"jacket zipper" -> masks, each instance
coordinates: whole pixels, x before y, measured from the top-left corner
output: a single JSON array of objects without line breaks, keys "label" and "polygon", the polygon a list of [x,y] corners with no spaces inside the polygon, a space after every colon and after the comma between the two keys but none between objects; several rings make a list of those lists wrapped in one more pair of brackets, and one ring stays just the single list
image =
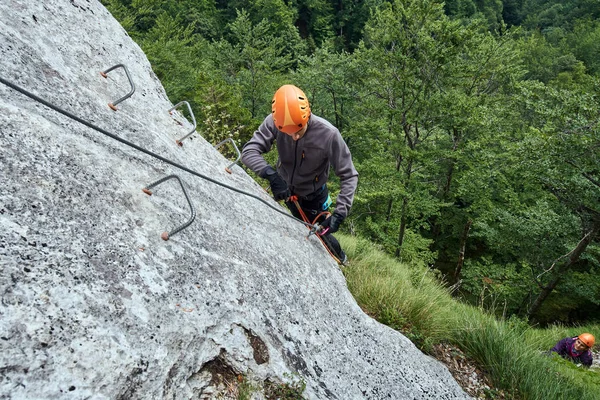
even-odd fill
[{"label": "jacket zipper", "polygon": [[289,186],[292,187],[293,187],[293,183],[296,166],[297,160],[297,151],[298,141],[295,142],[294,155],[295,155],[293,168],[292,173],[290,178],[290,182]]}]

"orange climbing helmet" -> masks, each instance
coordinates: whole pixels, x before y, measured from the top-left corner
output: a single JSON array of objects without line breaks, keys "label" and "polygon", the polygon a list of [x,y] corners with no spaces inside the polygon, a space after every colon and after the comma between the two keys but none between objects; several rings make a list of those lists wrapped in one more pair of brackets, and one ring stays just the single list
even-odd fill
[{"label": "orange climbing helmet", "polygon": [[272,100],[272,114],[275,125],[278,130],[287,134],[294,134],[304,127],[308,122],[311,113],[308,99],[302,90],[295,86],[287,84],[282,86],[276,91]]},{"label": "orange climbing helmet", "polygon": [[595,339],[593,335],[589,333],[583,333],[578,336],[578,337],[588,348],[592,348],[594,346],[595,340]]}]

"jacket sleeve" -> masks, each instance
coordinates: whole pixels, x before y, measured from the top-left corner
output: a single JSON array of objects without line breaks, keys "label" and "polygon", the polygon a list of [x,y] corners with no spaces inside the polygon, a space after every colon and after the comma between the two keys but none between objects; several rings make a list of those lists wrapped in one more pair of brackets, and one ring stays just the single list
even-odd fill
[{"label": "jacket sleeve", "polygon": [[555,344],[555,345],[551,350],[551,352],[555,352],[561,355],[566,354],[567,354],[567,349],[566,347],[568,338],[564,338]]},{"label": "jacket sleeve", "polygon": [[358,181],[358,173],[354,167],[350,151],[343,139],[339,131],[333,136],[331,145],[329,158],[336,174],[340,179],[340,191],[336,200],[336,212],[345,217],[349,215]]},{"label": "jacket sleeve", "polygon": [[581,354],[581,355],[579,358],[581,362],[581,364],[587,367],[591,367],[591,366],[593,362],[593,358],[591,352],[588,350]]},{"label": "jacket sleeve", "polygon": [[268,166],[268,163],[263,158],[262,154],[269,152],[271,149],[276,137],[276,131],[272,123],[272,119],[271,115],[268,115],[255,132],[250,140],[243,147],[241,157],[244,164],[253,171],[262,177],[262,174]]}]

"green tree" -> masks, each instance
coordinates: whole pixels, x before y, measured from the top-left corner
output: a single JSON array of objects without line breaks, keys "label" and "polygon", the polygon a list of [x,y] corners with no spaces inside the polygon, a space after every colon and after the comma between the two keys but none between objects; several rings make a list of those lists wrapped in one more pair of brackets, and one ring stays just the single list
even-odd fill
[{"label": "green tree", "polygon": [[[553,196],[566,215],[579,222],[570,229],[562,232],[564,238],[556,244],[560,247],[547,255],[548,259],[540,266],[543,270],[538,279],[539,288],[535,299],[528,310],[530,318],[536,315],[545,301],[558,286],[563,278],[578,269],[582,273],[593,271],[598,265],[598,258],[585,258],[587,252],[597,252],[600,227],[600,208],[598,201],[600,194],[600,175],[598,151],[594,151],[600,144],[600,109],[597,102],[599,81],[590,79],[587,85],[568,88],[533,87],[525,99],[525,107],[530,111],[529,118],[535,128],[531,128],[527,150],[527,169],[535,172],[538,180],[546,192]],[[599,279],[590,274],[590,280]]]},{"label": "green tree", "polygon": [[[395,255],[400,257],[407,230],[422,227],[429,216],[438,212],[440,205],[436,197],[431,194],[435,192],[435,184],[430,178],[438,167],[435,162],[439,151],[437,144],[438,139],[443,133],[434,122],[439,112],[435,104],[442,89],[440,85],[446,69],[455,59],[460,51],[456,43],[460,43],[463,30],[460,23],[451,21],[444,15],[442,5],[430,2],[415,0],[384,5],[377,10],[365,28],[366,34],[364,42],[355,53],[363,66],[365,91],[363,99],[366,116],[379,120],[375,125],[384,130],[364,133],[374,135],[380,143],[385,143],[384,153],[379,153],[388,159],[380,161],[379,166],[390,169],[388,186],[390,190],[383,218],[386,224],[398,221]],[[388,226],[382,232],[387,233]]]},{"label": "green tree", "polygon": [[351,123],[359,102],[358,97],[360,74],[351,55],[345,52],[335,52],[330,49],[320,48],[311,56],[303,59],[300,67],[295,75],[299,83],[311,101],[311,107],[312,111],[330,121],[343,133],[347,125]]},{"label": "green tree", "polygon": [[357,48],[358,44],[363,38],[363,32],[365,24],[373,11],[384,3],[389,2],[386,0],[338,0],[333,2],[335,11],[335,17],[332,22],[336,40],[335,39],[336,50],[343,50],[352,51]]},{"label": "green tree", "polygon": [[[496,134],[495,143],[487,142],[486,151],[473,152],[480,171],[473,170],[463,175],[459,187],[463,192],[462,197],[477,216],[474,220],[471,238],[478,247],[470,249],[476,255],[466,260],[464,289],[472,296],[486,292],[492,294],[489,301],[497,301],[499,295],[508,313],[519,312],[541,322],[547,322],[585,305],[591,315],[598,307],[597,277],[592,273],[597,269],[598,237],[598,183],[597,155],[584,149],[598,144],[598,108],[590,103],[597,94],[597,89],[585,91],[580,86],[557,88],[537,82],[527,81],[519,83],[520,92],[513,95],[522,123],[514,121]],[[569,292],[560,287],[563,282],[569,287]],[[586,281],[586,284],[578,287],[573,283]]]},{"label": "green tree", "polygon": [[295,6],[298,11],[298,17],[296,23],[302,37],[306,39],[313,51],[317,48],[322,46],[325,41],[332,37],[334,33],[332,24],[335,16],[331,2],[323,0],[294,0]]},{"label": "green tree", "polygon": [[577,59],[583,61],[588,73],[600,76],[600,21],[596,20],[583,19],[577,21],[572,31],[566,36],[564,48],[571,49]]},{"label": "green tree", "polygon": [[[511,35],[497,37],[478,29],[478,25],[472,25],[465,32],[461,55],[446,69],[445,85],[438,97],[438,116],[435,123],[447,133],[446,140],[440,142],[445,149],[439,164],[442,170],[437,181],[437,196],[444,205],[438,217],[433,219],[431,236],[440,255],[436,264],[454,265],[454,270],[445,271],[458,280],[464,259],[464,252],[469,231],[479,216],[489,208],[491,194],[471,183],[488,180],[487,173],[481,170],[481,165],[488,150],[496,148],[501,131],[518,125],[518,118],[511,99],[514,94],[514,83],[522,77],[524,72]],[[465,184],[469,186],[468,192],[463,189]],[[469,174],[468,182],[462,178]],[[476,175],[483,172],[481,179]]]},{"label": "green tree", "polygon": [[157,0],[103,0],[102,2],[121,23],[128,32],[135,38],[143,38],[144,34],[156,26],[158,18],[165,15],[177,20],[183,27],[190,28],[193,33],[199,34],[206,38],[218,38],[221,34],[219,15],[214,2],[209,0],[183,0],[175,2],[168,2]]},{"label": "green tree", "polygon": [[520,0],[503,0],[502,17],[504,22],[509,26],[518,26],[522,23],[523,19],[523,2]]},{"label": "green tree", "polygon": [[444,9],[447,15],[456,18],[466,20],[477,19],[481,19],[487,22],[488,28],[492,31],[496,31],[500,29],[503,23],[502,12],[503,14],[503,4],[501,0],[449,0],[444,2]]},{"label": "green tree", "polygon": [[291,55],[285,52],[286,43],[284,38],[270,32],[272,27],[265,19],[256,24],[251,23],[247,12],[241,10],[235,20],[228,27],[231,39],[229,43],[224,43],[222,49],[231,44],[231,49],[222,53],[228,55],[220,61],[229,68],[234,76],[235,83],[242,91],[241,95],[246,103],[246,107],[250,112],[252,118],[256,118],[266,114],[270,98],[277,85],[277,77],[287,70],[292,63]]},{"label": "green tree", "polygon": [[477,6],[473,0],[450,0],[443,3],[446,14],[453,17],[464,18],[469,18],[475,14],[477,10]]},{"label": "green tree", "polygon": [[523,4],[522,8],[524,17],[523,25],[529,29],[539,29],[543,31],[551,27],[560,28],[565,28],[568,32],[579,19],[598,19],[600,16],[600,4],[594,0],[526,0]]},{"label": "green tree", "polygon": [[[281,53],[294,60],[306,53],[306,44],[301,39],[298,30],[295,25],[298,17],[298,10],[282,0],[257,0],[252,2],[240,1],[233,1],[221,2],[227,4],[221,6],[224,17],[224,22],[227,27],[239,18],[240,12],[244,11],[245,16],[251,25],[256,25],[261,24],[268,27],[269,36],[280,38]],[[240,40],[235,35],[234,31],[230,30],[228,34],[224,35],[224,39],[232,43]]]}]

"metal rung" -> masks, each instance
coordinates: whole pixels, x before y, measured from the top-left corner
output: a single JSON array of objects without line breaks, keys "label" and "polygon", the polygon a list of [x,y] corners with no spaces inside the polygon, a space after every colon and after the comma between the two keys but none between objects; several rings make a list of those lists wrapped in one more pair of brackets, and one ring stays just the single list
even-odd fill
[{"label": "metal rung", "polygon": [[188,133],[180,139],[175,141],[179,146],[183,146],[182,140],[183,141],[184,140],[194,133],[196,130],[197,125],[196,120],[194,114],[190,105],[187,101],[182,101],[180,102],[170,109],[167,111],[172,115],[173,115],[173,111],[179,107],[180,105],[185,104],[187,107],[193,122],[193,127],[189,133]]},{"label": "metal rung", "polygon": [[233,167],[240,160],[241,156],[241,154],[237,146],[232,138],[228,138],[215,145],[214,148],[217,149],[227,142],[231,142],[236,151],[238,155],[237,159],[227,167],[224,170],[230,174],[232,173],[231,167]]},{"label": "metal rung", "polygon": [[180,185],[191,210],[191,215],[189,220],[185,223],[169,232],[166,231],[161,234],[161,238],[166,241],[172,236],[186,228],[193,222],[196,216],[196,212],[185,187],[181,179],[176,175],[173,174],[160,179],[153,183],[145,187],[142,191],[148,195],[152,195],[152,191],[150,189],[170,179],[177,179]]},{"label": "metal rung", "polygon": [[131,86],[131,91],[126,95],[115,101],[107,104],[112,110],[117,111],[116,105],[130,97],[134,94],[135,90],[135,86],[133,82],[129,72],[127,68],[124,64],[118,64],[104,71],[101,71],[100,74],[105,78],[107,78],[107,74],[111,71],[117,68],[124,68],[125,72]]}]

